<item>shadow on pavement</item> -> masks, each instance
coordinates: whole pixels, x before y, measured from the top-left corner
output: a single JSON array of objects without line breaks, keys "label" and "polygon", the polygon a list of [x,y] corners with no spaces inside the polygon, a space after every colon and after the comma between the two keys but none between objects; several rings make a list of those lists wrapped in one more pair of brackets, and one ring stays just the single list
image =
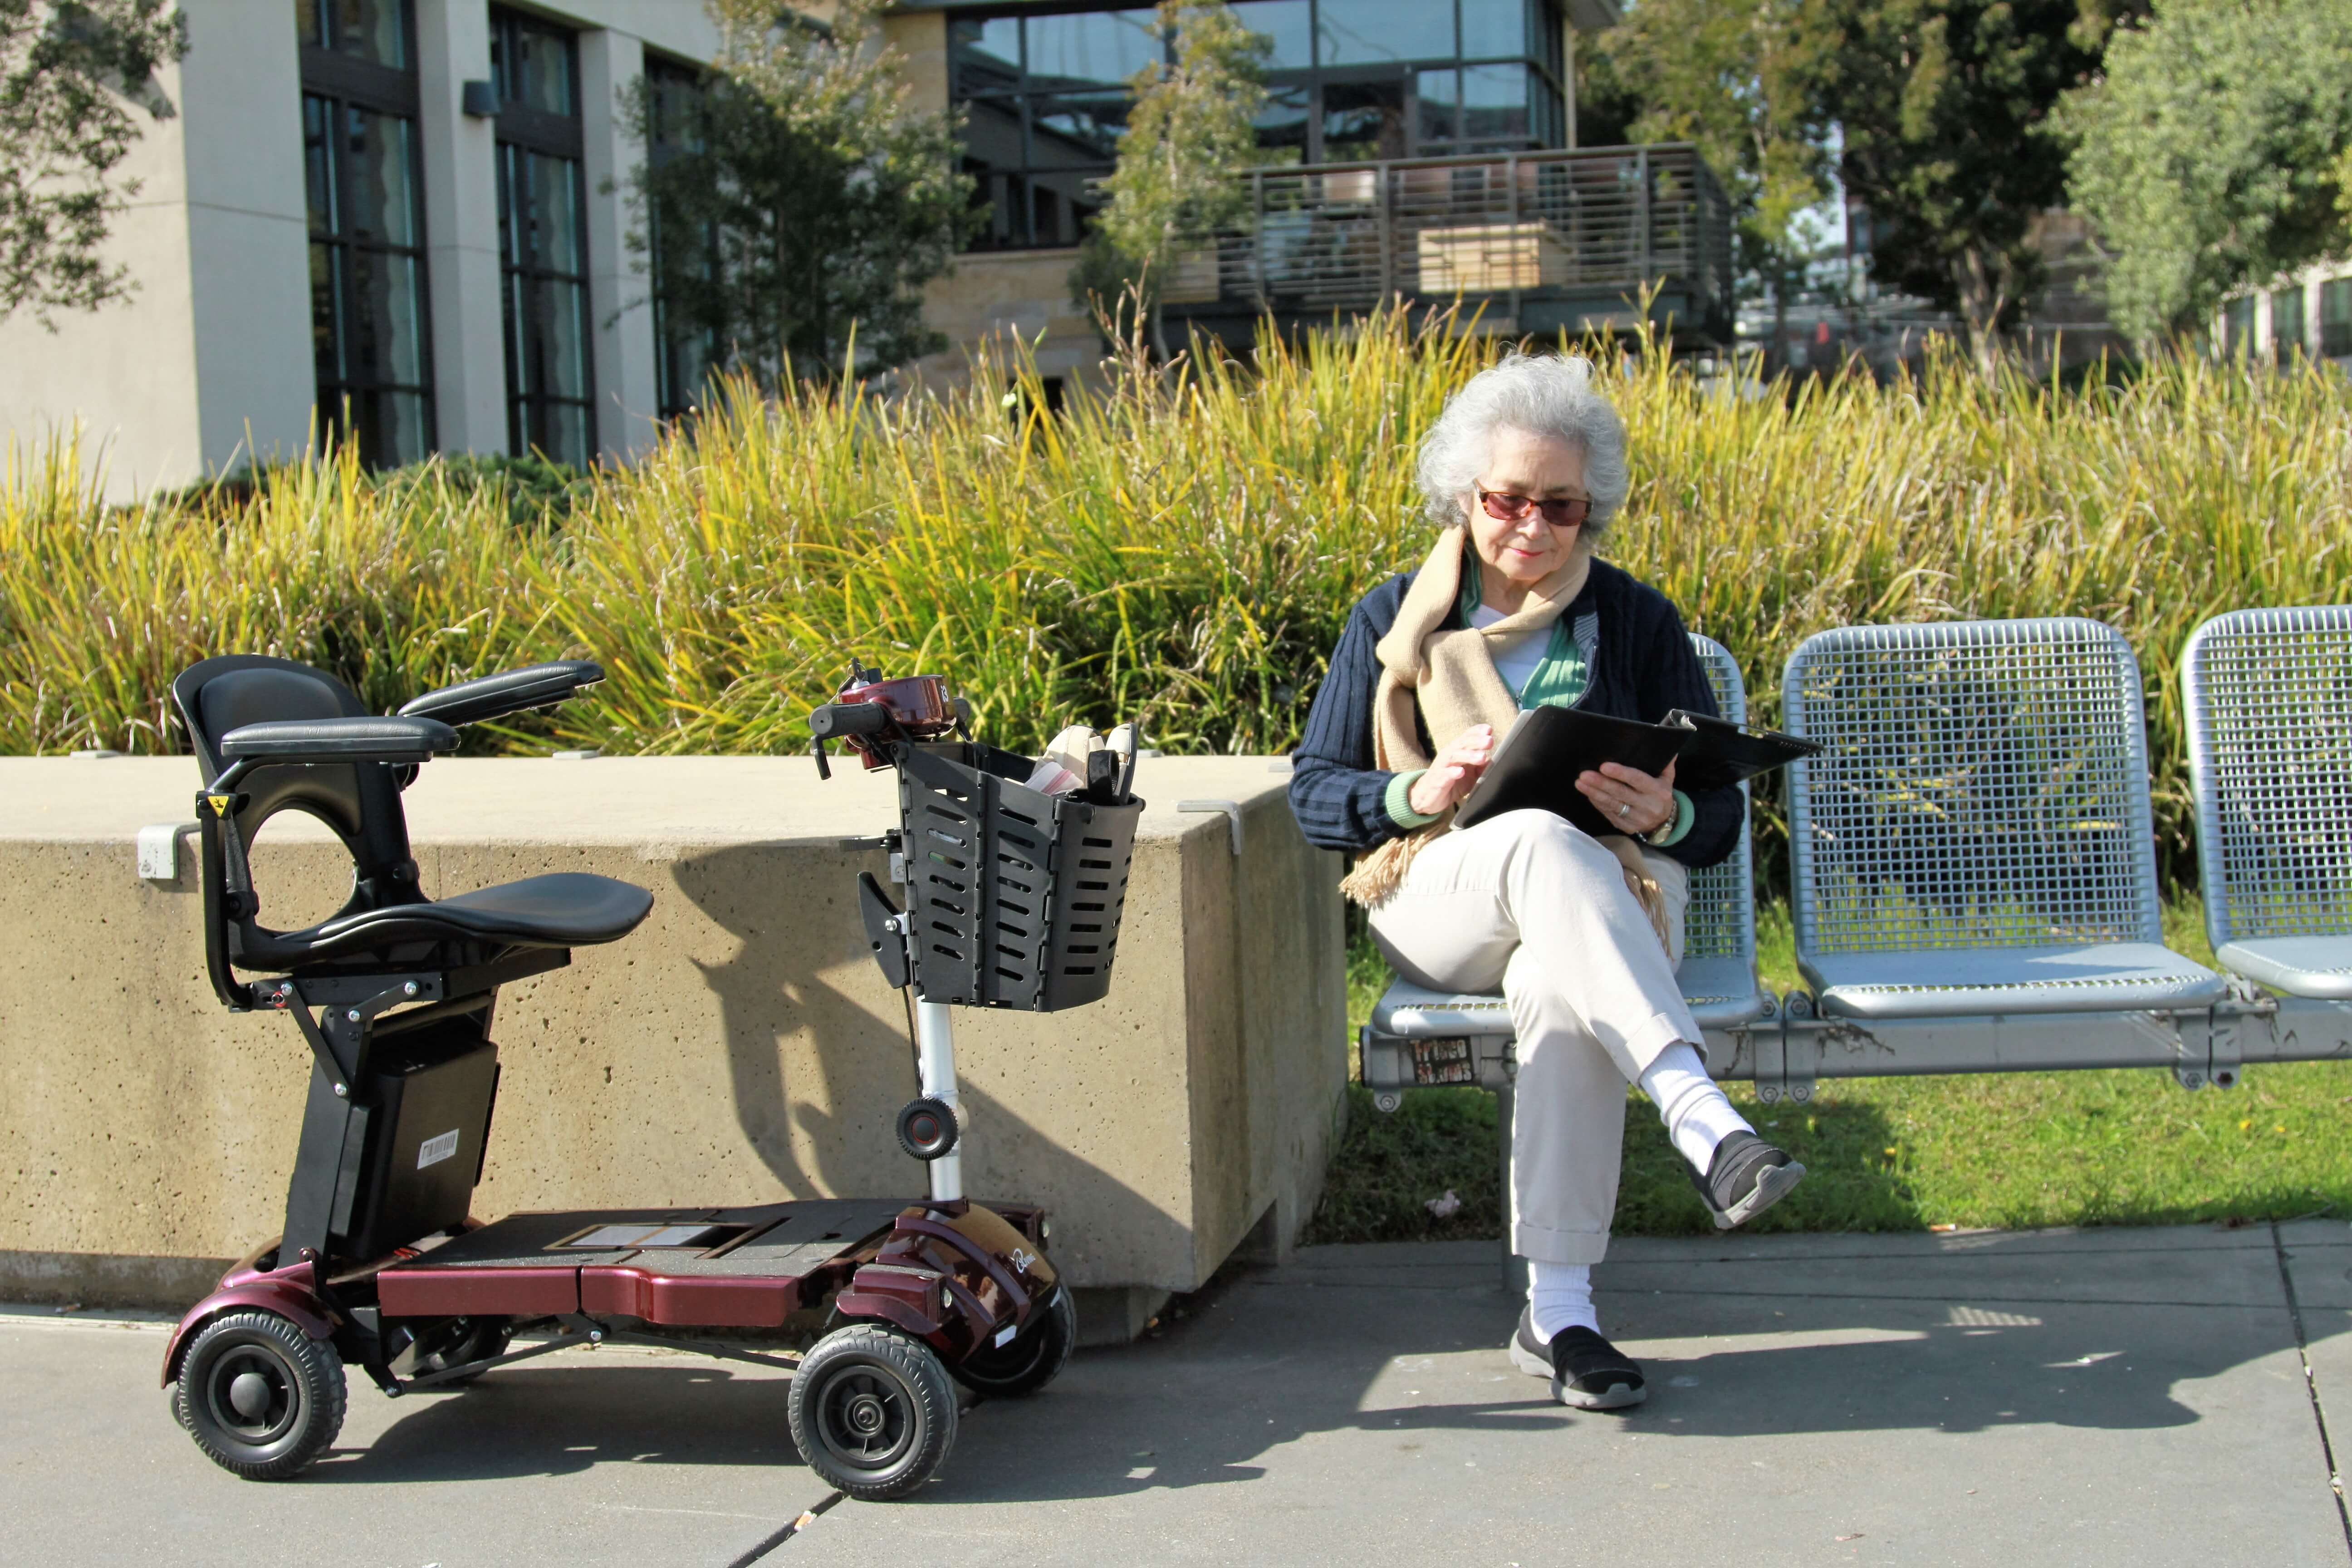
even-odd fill
[{"label": "shadow on pavement", "polygon": [[[571,1362],[490,1373],[462,1392],[408,1395],[400,1403],[415,1405],[365,1447],[339,1446],[304,1477],[304,1483],[425,1483],[568,1475],[614,1463],[801,1465],[786,1417],[787,1378],[737,1375],[723,1367],[594,1365],[590,1352]],[[354,1401],[380,1396],[355,1376],[350,1393]]]},{"label": "shadow on pavement", "polygon": [[[983,1405],[969,1416],[953,1463],[925,1500],[1016,1502],[1114,1496],[1258,1479],[1275,1449],[1366,1452],[1368,1435],[1395,1452],[1458,1447],[1468,1436],[1584,1428],[1614,1439],[1982,1431],[2027,1426],[2128,1431],[2184,1427],[2202,1418],[2176,1391],[2294,1347],[2266,1228],[2194,1246],[2059,1247],[2009,1245],[2088,1237],[1966,1237],[1972,1248],[1915,1247],[1915,1255],[1716,1257],[1705,1244],[1677,1244],[1686,1261],[1645,1255],[1596,1271],[1605,1328],[1644,1362],[1653,1397],[1626,1414],[1579,1413],[1550,1402],[1546,1384],[1514,1370],[1503,1350],[1519,1303],[1487,1283],[1493,1255],[1472,1243],[1392,1250],[1457,1255],[1454,1265],[1307,1267],[1243,1277],[1159,1342],[1082,1356],[1062,1381],[1031,1402]],[[1325,1248],[1326,1256],[1391,1249]]]}]

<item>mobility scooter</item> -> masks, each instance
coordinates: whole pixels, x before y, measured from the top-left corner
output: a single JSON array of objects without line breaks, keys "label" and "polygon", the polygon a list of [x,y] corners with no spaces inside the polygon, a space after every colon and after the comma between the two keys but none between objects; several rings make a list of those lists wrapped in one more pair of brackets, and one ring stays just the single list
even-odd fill
[{"label": "mobility scooter", "polygon": [[[572,1346],[633,1342],[791,1368],[790,1430],[810,1467],[847,1496],[902,1497],[938,1470],[956,1434],[959,1383],[984,1397],[1030,1394],[1060,1372],[1076,1338],[1074,1300],[1047,1258],[1047,1216],[1033,1205],[972,1203],[962,1191],[950,1005],[1066,1008],[1107,991],[1139,802],[1105,786],[1052,796],[1026,787],[1034,763],[970,741],[967,709],[933,676],[885,682],[862,671],[810,720],[820,771],[828,738],[899,773],[901,825],[860,847],[885,847],[908,901],[902,911],[870,873],[860,874],[860,907],[877,961],[909,1000],[920,1084],[897,1123],[901,1146],[929,1165],[929,1196],[517,1214],[488,1225],[469,1216],[499,1078],[492,1020],[499,986],[569,964],[571,948],[620,940],[646,918],[652,895],[611,878],[563,872],[433,900],[419,888],[400,797],[424,763],[457,747],[457,727],[566,701],[604,674],[590,662],[550,663],[444,688],[380,718],[331,675],[281,658],[228,655],[194,664],[172,687],[205,782],[197,798],[208,977],[229,1009],[289,1014],[312,1066],[281,1236],[256,1247],[179,1324],[163,1361],[176,1415],[205,1455],[241,1478],[285,1479],[312,1462],[338,1435],[352,1363],[390,1395],[464,1383],[492,1368]],[[325,821],[352,854],[354,887],[340,912],[305,930],[263,926],[247,848],[271,815],[290,809]],[[820,1315],[822,1331],[804,1354],[690,1337],[694,1330],[774,1331]]]}]

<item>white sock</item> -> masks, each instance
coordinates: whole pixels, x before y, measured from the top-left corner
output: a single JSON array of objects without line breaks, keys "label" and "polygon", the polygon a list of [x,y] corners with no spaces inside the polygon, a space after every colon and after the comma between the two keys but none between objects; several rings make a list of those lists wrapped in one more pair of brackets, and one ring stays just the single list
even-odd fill
[{"label": "white sock", "polygon": [[1703,1175],[1708,1172],[1717,1146],[1733,1131],[1754,1131],[1707,1074],[1703,1058],[1692,1045],[1679,1041],[1664,1049],[1640,1079],[1641,1088],[1653,1100],[1678,1153]]},{"label": "white sock", "polygon": [[1551,1263],[1530,1259],[1528,1265],[1530,1279],[1529,1300],[1533,1330],[1539,1342],[1548,1344],[1553,1336],[1570,1326],[1580,1326],[1598,1332],[1599,1326],[1592,1300],[1588,1265]]}]

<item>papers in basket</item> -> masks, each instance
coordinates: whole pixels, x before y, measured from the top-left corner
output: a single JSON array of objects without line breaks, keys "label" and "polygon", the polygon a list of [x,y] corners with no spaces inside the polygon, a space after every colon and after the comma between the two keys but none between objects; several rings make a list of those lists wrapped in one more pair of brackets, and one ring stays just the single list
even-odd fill
[{"label": "papers in basket", "polygon": [[1068,726],[1055,737],[1025,782],[1026,786],[1052,796],[1086,791],[1100,804],[1122,803],[1130,796],[1139,735],[1134,723],[1121,723],[1106,738],[1082,723]]}]

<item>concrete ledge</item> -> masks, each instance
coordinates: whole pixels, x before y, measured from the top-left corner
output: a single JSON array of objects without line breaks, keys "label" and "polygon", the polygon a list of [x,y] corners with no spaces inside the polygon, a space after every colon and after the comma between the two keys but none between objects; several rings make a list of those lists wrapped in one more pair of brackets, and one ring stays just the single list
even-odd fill
[{"label": "concrete ledge", "polygon": [[[504,1075],[478,1212],[920,1192],[920,1169],[896,1151],[890,1122],[915,1086],[901,1005],[871,963],[855,910],[854,873],[881,861],[836,846],[896,820],[892,776],[843,768],[824,785],[801,758],[436,762],[405,797],[424,885],[444,894],[553,869],[595,870],[651,888],[656,910],[637,933],[503,994],[497,1030]],[[1146,798],[1111,995],[1097,1005],[1053,1016],[958,1010],[959,1061],[973,1121],[965,1169],[974,1194],[1030,1197],[1055,1210],[1056,1256],[1076,1287],[1125,1303],[1199,1287],[1243,1240],[1286,1247],[1317,1199],[1347,1069],[1339,858],[1304,844],[1265,758],[1150,761],[1137,782]],[[205,983],[193,847],[183,839],[173,879],[142,879],[133,842],[142,826],[188,820],[198,779],[188,759],[0,759],[0,918],[14,935],[0,958],[0,1295],[165,1306],[200,1296],[221,1265],[278,1229],[308,1058],[289,1019],[226,1014]],[[315,823],[283,817],[262,833],[254,856],[266,921],[290,928],[329,913],[348,889],[348,862]],[[1178,813],[1179,800],[1236,801],[1245,849],[1235,857],[1223,815]]]},{"label": "concrete ledge", "polygon": [[180,1310],[209,1294],[235,1259],[107,1254],[0,1251],[0,1300],[115,1308],[139,1308]]}]

